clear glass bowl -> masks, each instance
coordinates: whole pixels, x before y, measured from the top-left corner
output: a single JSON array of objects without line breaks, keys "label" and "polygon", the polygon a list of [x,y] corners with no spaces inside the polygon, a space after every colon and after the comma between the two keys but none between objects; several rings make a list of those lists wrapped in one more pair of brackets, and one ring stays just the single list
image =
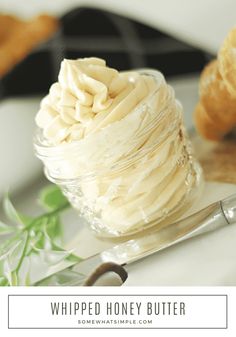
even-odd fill
[{"label": "clear glass bowl", "polygon": [[126,117],[112,127],[108,126],[81,140],[54,146],[50,145],[44,137],[41,130],[37,130],[34,144],[37,156],[43,161],[47,178],[61,187],[64,193],[72,205],[87,221],[90,226],[99,236],[113,238],[143,234],[146,230],[161,227],[180,216],[194,201],[200,193],[203,181],[201,168],[192,153],[192,149],[183,125],[182,114],[182,106],[175,98],[173,89],[167,85],[163,76],[160,72],[152,70],[139,70],[140,73],[152,77],[156,82],[157,86],[156,91],[144,100]]}]

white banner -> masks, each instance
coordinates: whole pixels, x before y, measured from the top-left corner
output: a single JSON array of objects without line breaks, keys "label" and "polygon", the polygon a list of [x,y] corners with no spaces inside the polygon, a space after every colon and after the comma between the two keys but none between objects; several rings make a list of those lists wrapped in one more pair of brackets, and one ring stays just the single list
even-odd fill
[{"label": "white banner", "polygon": [[[216,330],[224,336],[236,336],[236,323],[234,318],[236,310],[236,287],[175,287],[125,287],[39,287],[0,287],[0,336],[25,336],[28,331],[34,335],[37,329],[43,333],[43,329],[50,329],[50,335],[55,332],[55,336],[59,329],[71,331],[76,330],[88,330],[95,329],[104,330],[134,329],[142,331],[155,330],[171,330],[182,331],[192,329],[187,333],[192,335],[193,330],[204,330],[204,336],[213,336]],[[227,333],[234,331],[232,335]]]},{"label": "white banner", "polygon": [[87,294],[81,295],[9,295],[9,328],[19,329],[26,328],[42,329],[51,328],[76,328],[80,329],[89,328],[159,328],[189,328],[193,329],[214,328],[222,329],[227,328],[227,295],[159,295],[154,293],[151,295],[92,295]]}]

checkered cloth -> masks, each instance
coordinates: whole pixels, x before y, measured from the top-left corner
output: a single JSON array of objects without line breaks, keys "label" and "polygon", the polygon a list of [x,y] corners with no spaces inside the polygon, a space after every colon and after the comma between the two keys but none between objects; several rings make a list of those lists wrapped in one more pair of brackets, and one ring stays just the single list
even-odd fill
[{"label": "checkered cloth", "polygon": [[133,20],[105,11],[89,8],[78,8],[69,12],[60,19],[61,23],[61,28],[53,37],[45,43],[37,47],[24,61],[19,64],[8,74],[0,81],[0,96],[5,97],[14,95],[33,94],[43,94],[47,92],[50,84],[56,81],[61,61],[64,58],[74,58],[94,56],[100,57],[106,59],[108,65],[121,70],[146,67],[155,68],[163,72],[166,77],[190,73],[199,72],[208,60],[209,56],[204,52],[184,43],[146,25],[141,24]]}]

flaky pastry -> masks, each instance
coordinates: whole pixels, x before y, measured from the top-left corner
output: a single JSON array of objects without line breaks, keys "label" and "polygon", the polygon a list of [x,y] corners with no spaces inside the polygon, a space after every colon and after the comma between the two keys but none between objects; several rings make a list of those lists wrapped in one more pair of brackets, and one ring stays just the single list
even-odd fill
[{"label": "flaky pastry", "polygon": [[195,109],[194,113],[195,123],[198,130],[205,138],[212,140],[220,140],[236,126],[236,48],[236,28],[234,28],[228,35],[219,51],[217,59],[210,62],[203,71],[200,78],[199,90],[200,100]]}]

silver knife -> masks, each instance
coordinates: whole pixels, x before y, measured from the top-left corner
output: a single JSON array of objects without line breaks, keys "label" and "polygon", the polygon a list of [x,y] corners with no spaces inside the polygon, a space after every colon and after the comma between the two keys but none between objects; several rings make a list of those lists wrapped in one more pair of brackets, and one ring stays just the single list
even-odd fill
[{"label": "silver knife", "polygon": [[83,260],[82,261],[53,274],[38,282],[34,285],[41,286],[77,286],[84,285],[94,272],[102,265],[111,263],[122,267],[135,261],[145,258],[145,257],[174,245],[178,243],[196,236],[236,223],[236,194],[214,203],[192,215],[185,218],[156,231],[139,238],[129,240],[125,242],[116,245],[111,248]]}]

